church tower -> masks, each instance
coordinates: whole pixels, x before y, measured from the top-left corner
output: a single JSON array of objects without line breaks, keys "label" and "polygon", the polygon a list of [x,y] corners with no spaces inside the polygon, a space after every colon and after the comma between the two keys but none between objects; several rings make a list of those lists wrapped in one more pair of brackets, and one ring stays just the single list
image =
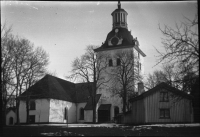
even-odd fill
[{"label": "church tower", "polygon": [[[139,42],[135,36],[135,38],[131,35],[131,31],[128,30],[127,16],[128,14],[121,6],[121,2],[118,2],[117,9],[116,9],[111,13],[112,17],[112,29],[107,35],[106,39],[99,48],[94,49],[94,50],[97,55],[97,56],[103,53],[109,55],[109,58],[107,63],[108,65],[107,70],[110,71],[113,67],[117,67],[118,66],[120,61],[116,58],[115,57],[116,53],[123,51],[127,51],[132,53],[133,55],[138,57],[139,61],[137,61],[137,63],[136,67],[138,67],[138,73],[144,74],[143,73],[143,58],[146,56],[144,52],[139,48],[140,46]],[[115,115],[116,117],[116,113],[121,113],[122,111],[122,100],[123,99],[118,96],[114,96],[110,94],[108,89],[103,89],[105,87],[98,91],[98,94],[101,94],[101,98],[97,106],[98,119],[101,119],[101,114],[107,114],[109,118],[106,119],[112,120]],[[107,110],[105,111],[101,110],[101,108],[106,108],[106,104],[107,106]],[[108,77],[106,73],[105,72],[105,76]],[[110,85],[109,81],[107,84]]]}]

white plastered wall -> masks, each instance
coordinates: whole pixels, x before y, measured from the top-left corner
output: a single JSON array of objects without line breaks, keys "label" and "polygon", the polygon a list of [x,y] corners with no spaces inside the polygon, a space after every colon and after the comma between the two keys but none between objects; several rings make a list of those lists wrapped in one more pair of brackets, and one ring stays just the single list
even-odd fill
[{"label": "white plastered wall", "polygon": [[76,104],[71,102],[60,100],[54,99],[50,99],[50,101],[49,122],[63,123],[67,123],[67,120],[64,119],[64,110],[67,106],[68,109],[68,123],[76,123]]},{"label": "white plastered wall", "polygon": [[[29,115],[35,115],[35,120],[36,124],[38,122],[49,122],[49,99],[38,99],[34,100],[36,104],[36,110],[29,110]],[[20,101],[19,111],[19,115],[20,123],[26,123],[26,102],[24,101]]]},{"label": "white plastered wall", "polygon": [[[110,117],[111,120],[113,120],[114,114],[114,110],[115,106],[118,106],[119,108],[119,113],[123,112],[122,111],[122,107],[123,107],[122,103],[122,99],[121,98],[117,96],[113,96],[110,92],[109,90],[104,87],[101,87],[101,89],[98,89],[97,94],[102,94],[100,99],[99,100],[97,107],[97,120],[98,118],[98,107],[102,104],[111,104]],[[124,49],[119,49],[104,51],[98,52],[98,54],[106,54],[110,56],[113,60],[113,66],[116,66],[116,59],[114,57],[117,52],[124,51],[132,51],[133,53],[133,48],[126,48]],[[112,67],[109,67],[105,70],[109,72],[110,71]],[[107,76],[106,72],[105,71],[104,75]],[[108,82],[107,84],[109,85],[110,83]],[[108,80],[108,77],[107,78]]]},{"label": "white plastered wall", "polygon": [[86,105],[86,101],[85,103],[77,103],[77,114],[76,112],[77,116],[77,121],[78,123],[82,123],[85,122],[85,113],[84,116],[84,120],[80,120],[80,108],[83,108],[84,109]]},{"label": "white plastered wall", "polygon": [[15,112],[14,112],[11,110],[7,113],[6,118],[6,125],[9,125],[9,120],[11,116],[13,119],[13,126],[16,122],[16,116]]}]

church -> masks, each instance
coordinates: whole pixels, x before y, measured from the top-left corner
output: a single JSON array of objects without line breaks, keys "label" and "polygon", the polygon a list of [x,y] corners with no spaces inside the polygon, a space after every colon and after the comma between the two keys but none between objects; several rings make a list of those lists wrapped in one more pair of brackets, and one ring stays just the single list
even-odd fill
[{"label": "church", "polygon": [[[73,83],[50,75],[46,75],[21,95],[20,99],[19,114],[20,123],[26,123],[26,97],[30,94],[30,108],[29,112],[30,118],[30,123],[83,123],[92,122],[93,118],[92,107],[91,99],[88,91],[86,87],[86,83]],[[127,16],[128,14],[121,6],[121,2],[118,2],[118,8],[111,13],[112,17],[112,29],[107,35],[106,39],[99,48],[93,50],[97,55],[103,53],[109,54],[110,58],[108,64],[108,68],[117,66],[119,61],[114,56],[117,52],[122,51],[128,51],[135,55],[139,58],[138,65],[134,67],[138,67],[138,71],[142,74],[144,73],[143,60],[144,62],[145,53],[140,49],[140,45],[138,40],[131,35],[131,31],[128,30]],[[122,113],[122,99],[118,96],[114,96],[110,94],[108,90],[102,88],[97,91],[96,98],[96,122],[112,122],[117,114]]]}]

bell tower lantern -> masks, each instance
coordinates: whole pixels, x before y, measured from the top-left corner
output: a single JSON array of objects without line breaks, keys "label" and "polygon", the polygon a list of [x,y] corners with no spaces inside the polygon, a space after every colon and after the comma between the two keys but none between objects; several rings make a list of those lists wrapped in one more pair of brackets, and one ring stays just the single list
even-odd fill
[{"label": "bell tower lantern", "polygon": [[114,11],[113,11],[111,15],[112,15],[113,23],[113,29],[118,28],[126,28],[127,30],[127,17],[128,13],[123,9],[121,8],[121,4],[119,0],[118,2],[118,9],[117,9]]}]

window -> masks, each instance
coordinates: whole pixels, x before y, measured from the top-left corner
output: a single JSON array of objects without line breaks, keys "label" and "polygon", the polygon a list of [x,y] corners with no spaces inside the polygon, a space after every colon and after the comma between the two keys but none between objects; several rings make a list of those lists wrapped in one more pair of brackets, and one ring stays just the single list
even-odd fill
[{"label": "window", "polygon": [[13,117],[10,117],[9,120],[9,125],[13,125]]},{"label": "window", "polygon": [[139,68],[141,71],[141,63],[139,63]]},{"label": "window", "polygon": [[67,119],[68,111],[66,107],[65,106],[64,113],[64,119],[66,120]]},{"label": "window", "polygon": [[109,61],[109,66],[113,66],[113,63],[111,58]]},{"label": "window", "polygon": [[121,65],[121,61],[118,57],[117,59],[117,66],[120,66]]},{"label": "window", "polygon": [[30,104],[30,110],[35,110],[36,108],[36,106],[35,101],[31,101]]},{"label": "window", "polygon": [[116,106],[114,109],[114,117],[116,117],[119,113],[119,107]]},{"label": "window", "polygon": [[170,110],[168,109],[160,109],[160,118],[170,118]]},{"label": "window", "polygon": [[84,109],[82,108],[80,108],[80,120],[84,120]]},{"label": "window", "polygon": [[30,122],[29,120],[29,123],[35,123],[35,115],[30,115],[29,118]]},{"label": "window", "polygon": [[168,102],[169,100],[168,96],[168,92],[160,92],[160,101],[163,102]]},{"label": "window", "polygon": [[120,22],[120,13],[118,13],[118,22]]}]

